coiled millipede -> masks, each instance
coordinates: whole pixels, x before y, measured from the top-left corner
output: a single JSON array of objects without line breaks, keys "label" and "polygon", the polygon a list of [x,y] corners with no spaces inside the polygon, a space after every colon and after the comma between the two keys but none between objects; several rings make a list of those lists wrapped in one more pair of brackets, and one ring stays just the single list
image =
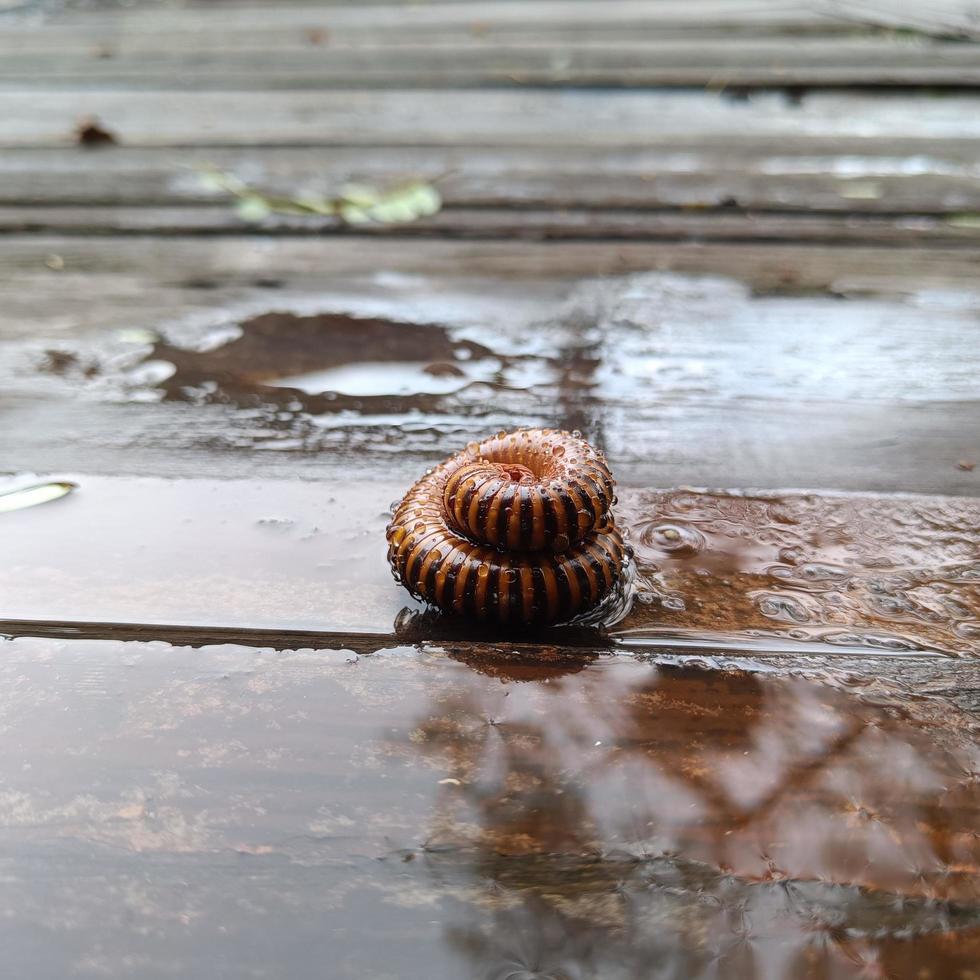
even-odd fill
[{"label": "coiled millipede", "polygon": [[613,519],[614,482],[604,457],[575,432],[534,429],[500,434],[469,446],[418,480],[396,507],[387,531],[388,557],[395,576],[412,594],[450,612],[506,624],[548,624],[569,620],[597,606],[613,589],[622,575],[627,550]]}]

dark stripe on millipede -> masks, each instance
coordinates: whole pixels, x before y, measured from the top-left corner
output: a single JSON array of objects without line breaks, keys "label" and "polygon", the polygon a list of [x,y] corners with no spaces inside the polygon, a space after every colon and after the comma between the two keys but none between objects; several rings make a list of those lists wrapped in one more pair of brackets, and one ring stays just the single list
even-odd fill
[{"label": "dark stripe on millipede", "polygon": [[486,537],[488,517],[489,510],[499,489],[499,484],[495,485],[488,480],[486,490],[481,497],[478,506],[475,525],[472,530],[475,532],[479,532],[481,536]]},{"label": "dark stripe on millipede", "polygon": [[500,577],[502,569],[500,561],[493,561],[490,565],[490,570],[487,582],[487,586],[484,597],[484,610],[488,613],[492,613],[496,614],[499,600],[499,589]]},{"label": "dark stripe on millipede", "polygon": [[455,601],[456,596],[455,592],[457,579],[461,568],[466,559],[468,545],[461,545],[451,563],[447,571],[446,581],[443,591],[443,605],[450,604]]},{"label": "dark stripe on millipede", "polygon": [[430,565],[426,574],[425,583],[425,591],[427,596],[431,601],[435,601],[436,593],[436,578],[443,561],[443,556],[440,554],[434,558]]},{"label": "dark stripe on millipede", "polygon": [[509,623],[521,623],[523,619],[523,581],[520,571],[513,556],[508,556],[503,563],[503,573],[507,577],[509,616]]},{"label": "dark stripe on millipede", "polygon": [[594,539],[589,539],[586,544],[586,550],[591,560],[592,565],[605,589],[611,588],[615,580],[615,570],[610,559],[601,549]]},{"label": "dark stripe on millipede", "polygon": [[591,495],[585,480],[578,472],[570,482],[570,485],[581,499],[583,508],[588,513],[588,525],[593,526],[598,515]]},{"label": "dark stripe on millipede", "polygon": [[583,610],[592,604],[593,597],[594,593],[579,552],[577,552],[569,556],[569,562],[579,583],[580,591],[580,603],[577,611]]},{"label": "dark stripe on millipede", "polygon": [[547,603],[547,592],[545,582],[544,573],[540,565],[532,565],[532,583],[533,591],[531,613],[531,621],[540,619],[546,611]]},{"label": "dark stripe on millipede", "polygon": [[587,491],[591,489],[591,494],[598,505],[599,511],[595,513],[595,519],[600,518],[609,508],[611,501],[608,497],[605,491],[595,480],[590,471],[585,470],[580,476],[583,484]]},{"label": "dark stripe on millipede", "polygon": [[556,492],[547,487],[543,492],[544,513],[546,536],[546,546],[550,545],[559,533],[559,519],[560,507]]},{"label": "dark stripe on millipede", "polygon": [[583,562],[592,572],[596,581],[596,589],[601,590],[607,585],[606,579],[605,564],[599,560],[597,556],[592,549],[592,542],[587,538],[581,549],[580,556]]},{"label": "dark stripe on millipede", "polygon": [[474,617],[477,615],[476,598],[476,592],[477,584],[480,580],[478,573],[478,566],[477,551],[471,551],[470,556],[472,566],[466,579],[465,588],[463,598],[463,612]]},{"label": "dark stripe on millipede", "polygon": [[457,496],[457,501],[455,514],[460,516],[456,519],[460,520],[461,529],[465,529],[467,525],[469,509],[473,499],[478,490],[480,482],[478,478],[474,478],[472,484],[464,491],[462,502]]},{"label": "dark stripe on millipede", "polygon": [[556,561],[554,567],[558,596],[558,602],[557,619],[564,619],[569,618],[574,612],[570,587],[567,578],[566,561]]},{"label": "dark stripe on millipede", "polygon": [[531,537],[533,530],[533,509],[532,492],[530,487],[523,486],[519,488],[520,498],[519,502],[520,510],[520,530],[521,540],[527,542]]},{"label": "dark stripe on millipede", "polygon": [[418,543],[412,550],[406,563],[405,576],[406,580],[411,582],[418,591],[420,584],[418,580],[418,576],[425,559],[434,547],[434,542]]},{"label": "dark stripe on millipede", "polygon": [[562,531],[571,541],[577,540],[579,536],[578,529],[578,516],[576,503],[572,496],[568,491],[564,489],[558,493],[564,509],[565,525]]},{"label": "dark stripe on millipede", "polygon": [[430,528],[421,532],[419,538],[413,541],[406,551],[404,570],[403,574],[406,581],[414,580],[417,565],[421,557],[428,553],[436,542],[432,540],[445,533],[438,528]]},{"label": "dark stripe on millipede", "polygon": [[499,548],[506,545],[507,524],[509,519],[508,511],[512,506],[515,493],[515,487],[513,483],[508,483],[501,490],[499,495],[500,501],[496,517],[496,524],[492,534],[488,535]]}]

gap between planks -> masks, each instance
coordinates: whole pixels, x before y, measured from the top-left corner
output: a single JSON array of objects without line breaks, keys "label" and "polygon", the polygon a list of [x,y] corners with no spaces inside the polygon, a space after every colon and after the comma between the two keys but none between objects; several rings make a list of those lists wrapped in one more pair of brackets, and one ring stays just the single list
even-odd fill
[{"label": "gap between planks", "polygon": [[[448,647],[452,652],[542,663],[563,657],[584,658],[622,654],[646,658],[669,657],[687,660],[703,656],[746,660],[791,658],[805,661],[808,651],[802,648],[782,647],[737,649],[709,642],[673,644],[668,637],[651,642],[611,636],[596,628],[559,627],[529,635],[494,633],[487,627],[464,623],[448,623],[402,633],[253,628],[166,624],[0,619],[0,638],[34,637],[67,640],[101,640],[121,642],[164,642],[176,647],[202,648],[223,643],[281,651],[298,649],[351,650],[360,655],[369,655],[400,646]],[[878,653],[867,647],[828,646],[819,653],[820,659],[845,660],[856,657],[919,662],[924,659],[947,664],[959,658],[930,651]],[[478,630],[482,635],[478,638],[471,635]]]}]

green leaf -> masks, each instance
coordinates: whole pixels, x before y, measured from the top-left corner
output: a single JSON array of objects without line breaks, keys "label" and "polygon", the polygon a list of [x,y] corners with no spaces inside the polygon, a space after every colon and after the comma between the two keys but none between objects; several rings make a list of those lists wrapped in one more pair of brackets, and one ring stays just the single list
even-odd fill
[{"label": "green leaf", "polygon": [[243,181],[235,175],[217,170],[206,170],[199,172],[198,177],[202,190],[235,194],[247,193],[247,187]]},{"label": "green leaf", "polygon": [[266,219],[273,212],[267,200],[260,195],[250,193],[240,199],[236,207],[236,211],[239,217],[246,222],[257,223]]},{"label": "green leaf", "polygon": [[436,213],[441,208],[441,198],[433,186],[422,182],[413,182],[394,188],[386,193],[370,211],[372,219],[384,223],[401,223],[410,222]]},{"label": "green leaf", "polygon": [[304,196],[293,199],[293,204],[304,211],[315,214],[327,216],[331,216],[337,214],[337,205],[335,201],[326,198],[314,196]]},{"label": "green leaf", "polygon": [[377,203],[383,197],[377,189],[365,185],[353,184],[348,184],[341,187],[340,197],[342,201],[362,208],[369,208]]},{"label": "green leaf", "polygon": [[251,223],[260,223],[274,213],[301,216],[338,217],[347,224],[360,225],[372,222],[385,223],[406,223],[438,212],[443,204],[436,188],[425,181],[413,180],[384,189],[354,183],[345,185],[338,196],[333,198],[310,194],[292,197],[270,196],[251,188],[235,175],[215,170],[206,170],[199,174],[205,189],[227,192],[237,198],[236,211],[241,220]]},{"label": "green leaf", "polygon": [[369,223],[373,220],[368,210],[362,207],[350,204],[341,204],[339,210],[339,215],[344,222],[354,225]]},{"label": "green leaf", "polygon": [[952,215],[946,219],[946,224],[953,227],[972,229],[980,229],[980,213],[965,213],[961,214]]}]

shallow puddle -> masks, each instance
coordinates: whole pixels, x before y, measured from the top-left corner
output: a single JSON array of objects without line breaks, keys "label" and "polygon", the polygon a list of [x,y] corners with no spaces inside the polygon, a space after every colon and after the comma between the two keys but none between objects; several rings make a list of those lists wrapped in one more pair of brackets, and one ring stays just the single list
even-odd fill
[{"label": "shallow puddle", "polygon": [[506,383],[506,359],[499,358],[487,346],[464,339],[457,339],[443,326],[346,315],[338,313],[304,316],[283,312],[251,317],[203,349],[179,347],[162,340],[154,345],[146,363],[167,364],[167,376],[160,385],[168,398],[202,403],[210,401],[255,405],[259,399],[284,406],[297,403],[312,414],[355,408],[366,413],[392,408],[384,398],[455,393],[473,382]]},{"label": "shallow puddle", "polygon": [[837,977],[972,978],[980,951],[980,783],[976,722],[940,699],[865,678],[668,667],[605,659],[584,668],[481,672],[428,649],[396,648],[359,658],[352,651],[258,650],[226,645],[195,650],[158,644],[23,639],[0,642],[0,767],[0,934],[9,970],[42,978],[81,975],[180,975],[298,977],[359,978],[754,978]]}]

